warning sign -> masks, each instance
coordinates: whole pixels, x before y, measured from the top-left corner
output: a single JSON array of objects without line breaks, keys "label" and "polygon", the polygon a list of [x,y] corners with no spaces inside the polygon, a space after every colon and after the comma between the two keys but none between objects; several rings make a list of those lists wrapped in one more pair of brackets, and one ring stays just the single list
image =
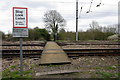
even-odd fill
[{"label": "warning sign", "polygon": [[13,7],[13,37],[28,37],[28,15],[27,8],[15,7]]},{"label": "warning sign", "polygon": [[13,7],[13,28],[27,28],[28,24],[27,13],[27,8]]}]

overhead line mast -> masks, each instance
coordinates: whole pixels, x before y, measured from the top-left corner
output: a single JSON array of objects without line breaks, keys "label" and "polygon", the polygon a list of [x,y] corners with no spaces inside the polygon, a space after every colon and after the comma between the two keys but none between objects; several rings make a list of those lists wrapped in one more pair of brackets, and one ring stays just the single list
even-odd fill
[{"label": "overhead line mast", "polygon": [[76,0],[76,41],[78,41],[78,0]]}]

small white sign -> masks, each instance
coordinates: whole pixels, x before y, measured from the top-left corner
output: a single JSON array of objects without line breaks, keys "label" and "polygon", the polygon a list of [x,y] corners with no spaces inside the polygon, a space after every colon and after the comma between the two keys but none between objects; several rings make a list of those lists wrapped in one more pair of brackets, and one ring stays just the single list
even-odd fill
[{"label": "small white sign", "polygon": [[13,37],[28,37],[28,29],[26,28],[13,28]]}]

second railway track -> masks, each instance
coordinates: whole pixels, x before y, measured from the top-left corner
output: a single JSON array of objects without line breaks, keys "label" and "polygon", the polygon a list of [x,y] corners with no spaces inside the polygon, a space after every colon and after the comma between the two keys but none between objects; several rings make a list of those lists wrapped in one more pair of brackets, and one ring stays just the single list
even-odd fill
[{"label": "second railway track", "polygon": [[[120,49],[63,49],[67,54],[69,57],[73,57],[84,56],[102,56],[115,55],[115,56],[118,55],[120,56]],[[44,49],[40,49],[38,50],[23,50],[23,56],[26,57],[40,57],[43,50]],[[20,55],[19,51],[21,50],[2,50],[2,56],[5,57],[15,57],[16,55],[16,57]]]},{"label": "second railway track", "polygon": [[[111,48],[105,49],[107,48],[103,49],[63,49],[67,54],[69,57],[85,56],[87,55],[90,56],[101,56],[114,55],[117,56],[115,55],[119,56],[118,55],[120,56],[120,49],[118,48],[113,48],[115,49]],[[44,49],[23,49],[23,56],[26,57],[40,57],[43,50]],[[2,51],[2,55],[3,59],[5,57],[17,57],[18,56],[19,58],[20,52],[19,54],[20,50],[18,49],[1,49],[0,51]],[[45,43],[41,43],[43,44],[24,44],[22,45],[28,47],[29,46],[34,47],[35,46],[44,47],[45,45]],[[9,47],[14,46],[19,47],[19,44],[4,44],[0,46],[6,47]],[[100,44],[78,44],[81,45],[102,45]],[[118,44],[101,44],[104,45],[117,45],[118,47]],[[68,44],[61,44],[57,43],[61,46],[64,46]]]}]

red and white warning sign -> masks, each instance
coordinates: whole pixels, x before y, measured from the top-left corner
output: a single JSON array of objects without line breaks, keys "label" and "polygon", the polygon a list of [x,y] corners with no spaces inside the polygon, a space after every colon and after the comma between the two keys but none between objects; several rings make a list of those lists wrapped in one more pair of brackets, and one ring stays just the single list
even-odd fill
[{"label": "red and white warning sign", "polygon": [[13,7],[13,28],[27,28],[28,26],[28,15],[27,8],[15,7]]},{"label": "red and white warning sign", "polygon": [[17,7],[13,7],[13,37],[28,37],[28,13],[27,8]]}]

